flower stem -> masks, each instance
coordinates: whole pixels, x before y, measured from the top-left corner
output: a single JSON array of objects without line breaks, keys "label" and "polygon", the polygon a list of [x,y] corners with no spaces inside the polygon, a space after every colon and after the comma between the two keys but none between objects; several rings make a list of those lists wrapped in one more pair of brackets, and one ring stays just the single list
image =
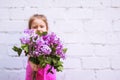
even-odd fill
[{"label": "flower stem", "polygon": [[33,77],[32,75],[33,79],[34,80],[36,80],[36,75],[37,71],[33,71]]}]

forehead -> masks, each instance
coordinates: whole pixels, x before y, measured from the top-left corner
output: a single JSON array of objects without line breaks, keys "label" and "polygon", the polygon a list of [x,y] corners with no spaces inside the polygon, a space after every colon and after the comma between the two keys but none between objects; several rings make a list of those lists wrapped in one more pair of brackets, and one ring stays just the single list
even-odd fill
[{"label": "forehead", "polygon": [[34,25],[46,25],[44,21],[42,20],[43,19],[35,18],[32,23]]}]

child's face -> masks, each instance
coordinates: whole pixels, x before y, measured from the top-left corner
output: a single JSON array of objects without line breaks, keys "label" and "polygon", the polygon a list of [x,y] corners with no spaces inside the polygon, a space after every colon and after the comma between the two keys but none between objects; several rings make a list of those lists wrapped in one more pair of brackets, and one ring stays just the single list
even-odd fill
[{"label": "child's face", "polygon": [[40,31],[42,34],[42,32],[46,32],[47,31],[47,27],[44,21],[40,19],[37,19],[37,18],[32,22],[31,27],[31,29],[34,29],[36,31]]}]

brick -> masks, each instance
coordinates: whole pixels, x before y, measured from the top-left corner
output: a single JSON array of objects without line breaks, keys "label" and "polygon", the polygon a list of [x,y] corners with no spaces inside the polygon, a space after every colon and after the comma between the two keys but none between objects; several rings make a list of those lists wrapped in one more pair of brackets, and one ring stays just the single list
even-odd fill
[{"label": "brick", "polygon": [[[117,31],[113,33],[115,33],[115,35],[117,35],[117,39],[120,39],[120,32],[119,31],[118,32]],[[119,43],[119,42],[116,42]],[[118,41],[118,40],[117,40]]]},{"label": "brick", "polygon": [[120,22],[120,20],[114,20],[112,25],[113,27],[113,31],[120,31],[120,26],[119,28]]},{"label": "brick", "polygon": [[55,0],[55,7],[83,7],[87,8],[85,7],[90,8],[88,7],[92,8],[103,7],[110,7],[111,5],[111,0],[106,0],[108,1],[104,0],[90,0],[92,1],[86,0],[69,0],[63,1],[65,0],[58,1],[60,0]]},{"label": "brick", "polygon": [[7,51],[7,45],[5,44],[0,44],[0,51],[1,57],[8,56]]},{"label": "brick", "polygon": [[[114,20],[119,19],[120,15],[119,16],[120,12],[119,8],[95,8],[97,9],[93,9],[93,19],[104,19],[109,20],[113,19]],[[108,14],[109,13],[111,14]]]},{"label": "brick", "polygon": [[91,42],[92,43],[105,44],[119,44],[120,43],[119,40],[119,35],[118,37],[119,33],[111,32],[89,32],[89,38]]},{"label": "brick", "polygon": [[85,57],[87,58],[82,58],[82,68],[85,69],[99,69],[97,70],[102,69],[110,68],[110,63],[108,58],[104,57]]},{"label": "brick", "polygon": [[[58,19],[62,19],[63,20],[67,18],[67,14],[66,11],[68,11],[64,8],[48,8],[44,10],[43,8],[44,11],[43,12],[47,17],[49,19],[54,19],[54,20]],[[41,13],[40,9],[38,12]]]},{"label": "brick", "polygon": [[23,64],[23,68],[26,69],[28,62],[27,64],[28,60],[28,57],[26,56],[22,58],[23,60],[22,59]]},{"label": "brick", "polygon": [[94,8],[98,8],[109,7],[111,6],[111,0],[90,0],[92,1],[86,0],[81,0],[81,3],[82,7]]},{"label": "brick", "polygon": [[81,7],[81,1],[79,0],[65,0],[67,1],[62,0],[58,1],[60,0],[55,0],[53,5],[55,6],[53,7]]},{"label": "brick", "polygon": [[2,40],[0,40],[0,43],[3,44],[3,43],[6,44],[18,44],[19,43],[20,45],[20,40],[19,40],[21,36],[19,33],[16,33],[15,32],[11,33],[7,34],[9,33],[0,33],[0,37],[1,35]]},{"label": "brick", "polygon": [[112,26],[111,20],[102,19],[98,20],[100,19],[94,19],[92,20],[87,21],[84,23],[84,27],[85,31],[92,32],[109,32],[113,31]]},{"label": "brick", "polygon": [[[61,39],[63,41],[69,43],[75,43],[79,42],[79,39],[78,34],[80,33],[56,33]],[[72,36],[71,37],[71,35],[72,35]]]},{"label": "brick", "polygon": [[12,71],[10,72],[9,73],[9,79],[12,80],[16,80],[14,79],[21,80],[25,80],[25,71],[20,71],[16,72],[18,71],[14,72]]},{"label": "brick", "polygon": [[[26,0],[25,7],[27,6],[28,8],[28,6],[31,7],[41,7],[39,8],[43,7],[42,8],[52,7],[53,3],[53,0],[40,0],[32,1]],[[24,1],[25,0],[23,0],[23,1]],[[36,5],[33,5],[34,4]]]},{"label": "brick", "polygon": [[[25,15],[26,15],[27,12],[23,10],[25,9],[22,8],[13,8],[9,9],[9,12],[10,16],[9,16],[11,20],[20,20],[27,19]],[[33,11],[33,10],[32,9],[32,11]]]},{"label": "brick", "polygon": [[15,31],[15,32],[17,31],[21,32],[19,31],[22,31],[27,28],[28,24],[28,22],[26,21],[8,21],[10,20],[6,21],[8,20],[4,21],[6,20],[0,22],[0,27],[1,25],[0,31],[10,32]]},{"label": "brick", "polygon": [[[37,0],[33,2],[34,1],[22,0],[18,2],[17,0],[8,1],[10,0],[5,0],[0,2],[1,3],[0,7],[11,7],[15,8],[18,7],[16,8],[21,7],[52,7],[53,3],[52,0],[46,1],[41,0]],[[34,4],[36,5],[33,5]]]},{"label": "brick", "polygon": [[3,73],[1,74],[0,75],[0,79],[5,80],[9,80],[9,75],[8,77],[9,74],[5,71],[0,71],[0,73]]},{"label": "brick", "polygon": [[100,56],[120,56],[119,52],[120,53],[119,47],[120,49],[120,45],[106,45],[104,46],[100,45],[96,45],[95,48],[95,55]]},{"label": "brick", "polygon": [[106,32],[94,32],[90,31],[92,32],[88,32],[88,36],[90,36],[88,38],[90,43],[92,43],[105,44],[107,41],[106,36],[108,36],[104,33]]},{"label": "brick", "polygon": [[1,8],[5,8],[18,7],[24,7],[24,6],[26,2],[27,1],[22,0],[18,2],[17,0],[11,0],[13,1],[7,0],[3,0],[5,1],[0,1],[0,6]]},{"label": "brick", "polygon": [[[67,57],[63,62],[64,62],[64,68],[67,69],[80,69],[81,67],[80,59],[70,58]],[[72,65],[71,66],[71,64],[72,64]]]},{"label": "brick", "polygon": [[2,58],[0,59],[1,63],[0,69],[22,69],[23,68],[23,64],[21,59],[20,58],[16,58],[6,57],[7,58]]},{"label": "brick", "polygon": [[[33,8],[29,7],[25,7],[23,11],[23,12],[25,16],[22,16],[23,19],[27,19],[28,20],[32,15],[37,14],[45,14],[43,15],[48,16],[47,13],[51,12],[48,10],[52,8],[45,8],[47,9],[41,8],[35,8],[37,7]],[[17,17],[12,17],[15,18]],[[29,13],[28,14],[28,12],[29,12]],[[14,13],[13,12],[13,14],[14,14]],[[47,18],[48,18],[48,17],[47,16]]]},{"label": "brick", "polygon": [[[40,14],[44,13],[45,10],[44,9],[34,8],[26,7],[24,8],[13,8],[9,9],[10,19],[13,20],[28,20],[33,14],[40,13]],[[39,13],[39,11],[40,11],[40,12]]]},{"label": "brick", "polygon": [[59,32],[57,31],[64,32],[81,32],[79,31],[83,32],[84,31],[83,26],[83,25],[82,21],[78,20],[68,20],[70,21],[66,20],[56,20],[54,25],[51,27],[53,31]]},{"label": "brick", "polygon": [[85,44],[87,45],[77,44],[68,44],[67,46],[68,50],[66,54],[69,55],[78,57],[77,56],[79,57],[80,56],[93,56],[94,54],[95,47],[93,45],[89,45]]},{"label": "brick", "polygon": [[8,20],[10,15],[9,13],[9,9],[5,8],[0,8],[0,24],[1,22],[1,21],[6,20]]},{"label": "brick", "polygon": [[25,71],[16,71],[10,70],[12,71],[0,71],[2,74],[0,74],[0,79],[5,80],[25,80]]},{"label": "brick", "polygon": [[88,32],[84,31],[85,32],[80,32],[76,34],[78,42],[82,44],[88,44],[92,42],[91,35],[90,37],[91,33],[92,32]]},{"label": "brick", "polygon": [[[12,48],[15,46],[20,47],[21,44],[13,44],[15,45],[11,44],[7,46],[7,52],[9,56],[18,57],[18,53],[13,50]],[[23,57],[24,60],[24,62],[26,62],[26,60],[27,56],[25,56],[25,55],[24,51],[23,50],[20,56]],[[24,59],[24,57],[26,57],[26,58]]]},{"label": "brick", "polygon": [[18,45],[8,45],[7,47],[7,51],[9,56],[18,56],[17,52],[13,51],[12,47],[13,49],[13,46],[21,47]]},{"label": "brick", "polygon": [[[25,8],[12,8],[9,10],[10,14],[10,19],[15,20],[24,20],[25,18],[25,20],[30,18],[31,15],[32,17],[32,15],[37,13],[46,15],[48,17],[46,18],[52,19],[50,18],[56,19],[56,18],[60,19],[64,19],[66,16],[66,12],[65,14],[66,10],[67,9],[62,8],[64,9],[60,8],[45,8],[47,9],[41,8],[33,8],[27,7]],[[56,12],[60,11],[59,12],[59,13]]]},{"label": "brick", "polygon": [[24,0],[19,1],[19,3],[17,0],[14,0],[10,1],[8,6],[5,7],[14,7],[12,8],[21,7],[25,7],[25,4],[28,3]]},{"label": "brick", "polygon": [[62,72],[57,72],[56,75],[56,80],[62,80],[60,79],[64,80],[65,79],[65,75],[63,70]]},{"label": "brick", "polygon": [[119,38],[120,39],[119,33],[112,32],[114,33],[110,32],[112,33],[106,33],[106,44],[120,44]]},{"label": "brick", "polygon": [[[93,34],[92,34],[88,32],[63,32],[65,33],[61,32],[56,32],[55,30],[55,32],[61,39],[62,40],[67,43],[71,43],[74,44],[78,43],[83,44],[87,44],[93,42],[92,37]],[[94,36],[93,38],[95,38]]]},{"label": "brick", "polygon": [[[70,71],[65,71],[65,79],[63,80],[95,80],[94,76],[95,76],[94,72],[93,71],[85,70],[68,70]],[[86,76],[87,76],[87,77],[86,78]]]},{"label": "brick", "polygon": [[112,6],[112,7],[116,7],[117,8],[118,7],[119,9],[120,5],[120,0],[115,0],[117,1],[111,0],[112,4],[111,2]]},{"label": "brick", "polygon": [[114,69],[120,69],[120,64],[119,60],[120,60],[119,56],[115,57],[110,58],[111,63],[111,67]]},{"label": "brick", "polygon": [[3,0],[5,1],[1,0],[0,3],[0,7],[6,7],[10,6],[9,2],[10,4],[10,0]]},{"label": "brick", "polygon": [[71,8],[67,10],[66,15],[67,13],[67,18],[70,19],[89,19],[93,18],[93,10],[92,9],[82,8]]},{"label": "brick", "polygon": [[97,78],[99,80],[119,80],[120,78],[119,73],[120,75],[120,70],[101,70],[96,72]]},{"label": "brick", "polygon": [[[102,6],[105,7],[111,7],[111,5],[112,1],[110,0],[98,0]],[[97,0],[96,0],[96,1],[97,1]]]}]

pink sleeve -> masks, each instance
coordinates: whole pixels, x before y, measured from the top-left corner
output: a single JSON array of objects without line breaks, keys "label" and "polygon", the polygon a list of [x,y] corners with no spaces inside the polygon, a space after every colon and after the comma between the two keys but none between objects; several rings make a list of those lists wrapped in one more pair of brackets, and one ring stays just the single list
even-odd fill
[{"label": "pink sleeve", "polygon": [[26,79],[24,80],[32,80],[32,70],[30,66],[29,61],[26,68]]},{"label": "pink sleeve", "polygon": [[[52,70],[54,73],[55,74],[49,73],[47,75],[47,71],[50,67],[50,65],[48,65],[44,68],[39,68],[36,75],[36,80],[56,80],[56,71],[53,67]],[[32,72],[33,72],[30,66],[29,61],[26,68],[26,80],[32,80]]]}]

